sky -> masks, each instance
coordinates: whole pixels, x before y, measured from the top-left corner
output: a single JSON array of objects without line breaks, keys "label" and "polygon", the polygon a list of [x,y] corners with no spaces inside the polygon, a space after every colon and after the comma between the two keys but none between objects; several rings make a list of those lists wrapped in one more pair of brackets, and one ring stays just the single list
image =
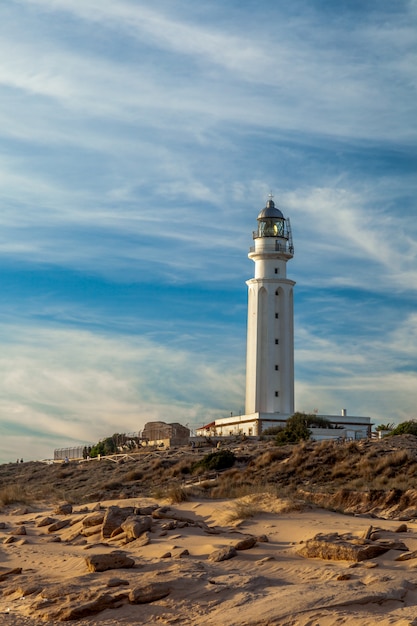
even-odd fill
[{"label": "sky", "polygon": [[276,204],[291,221],[295,251],[286,272],[295,282],[295,402],[297,411],[371,416],[373,423],[396,423],[417,417],[417,114],[417,0],[209,0],[1,0],[0,17],[0,462],[52,458],[54,449],[95,442],[116,432],[137,433],[148,420],[177,421],[193,429],[217,418],[244,411],[247,293],[245,281],[253,277],[254,265],[247,257],[257,216],[272,192]]}]

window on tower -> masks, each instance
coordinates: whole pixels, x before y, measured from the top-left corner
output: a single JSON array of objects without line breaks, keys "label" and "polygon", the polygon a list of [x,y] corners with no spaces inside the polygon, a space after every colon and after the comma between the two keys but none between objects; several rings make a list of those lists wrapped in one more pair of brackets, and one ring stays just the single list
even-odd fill
[{"label": "window on tower", "polygon": [[275,313],[275,319],[279,319],[279,313]]},{"label": "window on tower", "polygon": [[279,369],[279,365],[275,365],[275,371],[278,371]]},{"label": "window on tower", "polygon": [[275,344],[278,345],[279,343],[279,339],[275,339]]},{"label": "window on tower", "polygon": [[279,397],[279,391],[275,391],[275,397]]}]

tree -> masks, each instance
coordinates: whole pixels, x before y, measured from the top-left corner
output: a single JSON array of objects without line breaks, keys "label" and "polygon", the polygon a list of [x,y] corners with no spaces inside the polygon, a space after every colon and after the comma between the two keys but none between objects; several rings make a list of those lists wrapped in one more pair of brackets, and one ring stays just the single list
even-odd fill
[{"label": "tree", "polygon": [[408,421],[401,423],[391,430],[390,435],[391,436],[405,434],[411,434],[417,437],[417,421],[413,419]]},{"label": "tree", "polygon": [[288,419],[286,425],[276,436],[276,443],[279,445],[284,445],[288,443],[296,443],[303,440],[309,440],[311,437],[310,427],[331,428],[330,422],[325,418],[312,414],[307,414],[299,412],[296,412]]}]

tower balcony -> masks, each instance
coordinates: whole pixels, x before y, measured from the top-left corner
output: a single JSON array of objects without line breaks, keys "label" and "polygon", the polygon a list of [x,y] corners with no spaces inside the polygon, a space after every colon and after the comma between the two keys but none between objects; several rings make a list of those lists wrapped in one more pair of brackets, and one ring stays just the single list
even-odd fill
[{"label": "tower balcony", "polygon": [[258,240],[258,245],[252,246],[249,248],[250,253],[261,252],[277,252],[285,254],[292,256],[294,253],[294,248],[291,241],[288,241],[284,239],[276,240],[270,240],[273,238],[262,238],[258,237],[256,232],[253,233],[253,238]]}]

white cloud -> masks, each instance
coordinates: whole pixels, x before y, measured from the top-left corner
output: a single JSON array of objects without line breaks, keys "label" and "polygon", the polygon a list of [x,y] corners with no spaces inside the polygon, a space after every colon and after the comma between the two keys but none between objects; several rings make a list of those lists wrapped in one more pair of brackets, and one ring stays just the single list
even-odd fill
[{"label": "white cloud", "polygon": [[[53,450],[47,448],[55,439],[55,447],[92,442],[116,432],[135,432],[141,430],[146,422],[154,420],[177,421],[195,426],[222,414],[223,407],[240,406],[243,389],[242,369],[224,356],[215,361],[210,358],[139,337],[106,337],[84,331],[59,330],[37,327],[4,327],[0,363],[0,419],[3,424],[2,444],[9,439],[11,447],[17,432],[31,431],[33,449],[42,450],[42,457],[52,456]],[[8,454],[10,460],[22,455],[31,459],[31,448],[21,442],[18,448],[10,448]]]}]

